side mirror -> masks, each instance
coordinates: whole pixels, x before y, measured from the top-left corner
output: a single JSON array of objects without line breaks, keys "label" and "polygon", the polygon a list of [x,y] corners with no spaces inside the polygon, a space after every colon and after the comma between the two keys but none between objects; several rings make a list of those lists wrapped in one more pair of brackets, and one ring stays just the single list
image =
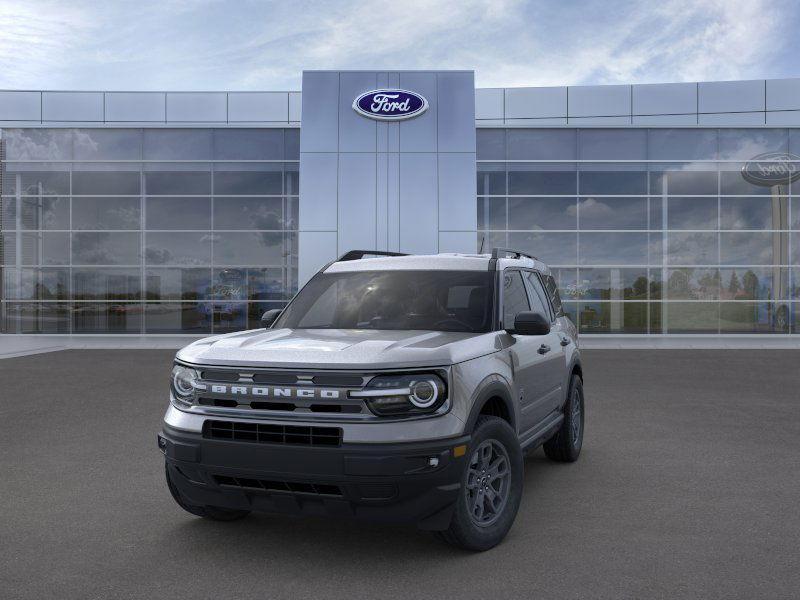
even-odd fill
[{"label": "side mirror", "polygon": [[272,309],[263,313],[261,319],[261,323],[262,327],[266,328],[270,328],[275,321],[281,313],[283,309]]},{"label": "side mirror", "polygon": [[525,311],[517,314],[514,323],[514,328],[509,333],[524,335],[547,335],[550,331],[550,321],[539,312]]}]

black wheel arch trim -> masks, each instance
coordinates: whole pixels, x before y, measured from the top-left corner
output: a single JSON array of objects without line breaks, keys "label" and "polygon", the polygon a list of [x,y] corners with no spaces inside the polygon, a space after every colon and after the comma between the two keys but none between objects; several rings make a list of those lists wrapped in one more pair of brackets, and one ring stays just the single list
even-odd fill
[{"label": "black wheel arch trim", "polygon": [[487,402],[493,398],[499,398],[503,403],[508,414],[510,427],[515,431],[517,431],[518,416],[511,389],[506,381],[498,375],[494,375],[489,377],[479,384],[470,411],[465,428],[465,432],[472,432],[481,413]]}]

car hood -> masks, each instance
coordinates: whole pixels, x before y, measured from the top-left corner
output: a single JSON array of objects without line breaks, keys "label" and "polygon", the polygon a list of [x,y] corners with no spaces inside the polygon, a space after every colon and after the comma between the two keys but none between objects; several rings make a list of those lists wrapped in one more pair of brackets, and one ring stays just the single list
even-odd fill
[{"label": "car hood", "polygon": [[177,359],[190,363],[235,366],[330,369],[377,369],[440,366],[450,365],[495,352],[500,348],[496,333],[479,334],[455,332],[371,330],[311,329],[261,329],[222,335],[198,340],[178,352]]}]

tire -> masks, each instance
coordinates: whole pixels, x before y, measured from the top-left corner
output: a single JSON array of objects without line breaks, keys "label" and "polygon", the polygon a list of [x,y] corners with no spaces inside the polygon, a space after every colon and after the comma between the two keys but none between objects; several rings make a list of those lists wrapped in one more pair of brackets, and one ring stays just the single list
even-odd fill
[{"label": "tire", "polygon": [[233,521],[241,519],[247,516],[251,512],[248,510],[237,510],[211,506],[201,506],[188,503],[181,495],[171,478],[168,465],[165,462],[165,474],[169,490],[173,498],[178,505],[186,511],[197,516],[217,521]]},{"label": "tire", "polygon": [[560,462],[573,462],[577,460],[581,452],[585,421],[584,398],[582,379],[577,375],[573,375],[570,384],[569,394],[564,407],[564,419],[557,433],[543,445],[546,456],[552,460]]},{"label": "tire", "polygon": [[[497,545],[505,538],[517,515],[523,491],[523,459],[517,435],[507,422],[497,417],[481,416],[477,422],[467,454],[467,461],[462,478],[462,485],[449,529],[435,533],[443,541],[466,550],[475,551],[485,551]],[[488,480],[483,480],[485,469],[480,469],[488,454],[488,464],[495,464],[492,470],[501,472],[493,481],[490,474]],[[490,496],[485,490],[489,489],[495,492]],[[504,461],[506,469],[501,468]]]}]

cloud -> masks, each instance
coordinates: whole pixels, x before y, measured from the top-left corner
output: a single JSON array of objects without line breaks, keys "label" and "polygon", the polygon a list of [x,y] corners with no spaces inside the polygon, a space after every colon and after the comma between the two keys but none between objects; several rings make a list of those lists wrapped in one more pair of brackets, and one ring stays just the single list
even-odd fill
[{"label": "cloud", "polygon": [[786,0],[662,0],[658,3],[635,1],[610,3],[598,0],[554,3],[543,0],[468,0],[431,2],[427,0],[361,0],[301,0],[294,2],[143,0],[137,3],[99,3],[76,0],[66,3],[7,0],[0,8],[0,87],[131,89],[299,89],[302,69],[475,69],[478,86],[561,85],[709,80],[794,76],[799,6]]}]

